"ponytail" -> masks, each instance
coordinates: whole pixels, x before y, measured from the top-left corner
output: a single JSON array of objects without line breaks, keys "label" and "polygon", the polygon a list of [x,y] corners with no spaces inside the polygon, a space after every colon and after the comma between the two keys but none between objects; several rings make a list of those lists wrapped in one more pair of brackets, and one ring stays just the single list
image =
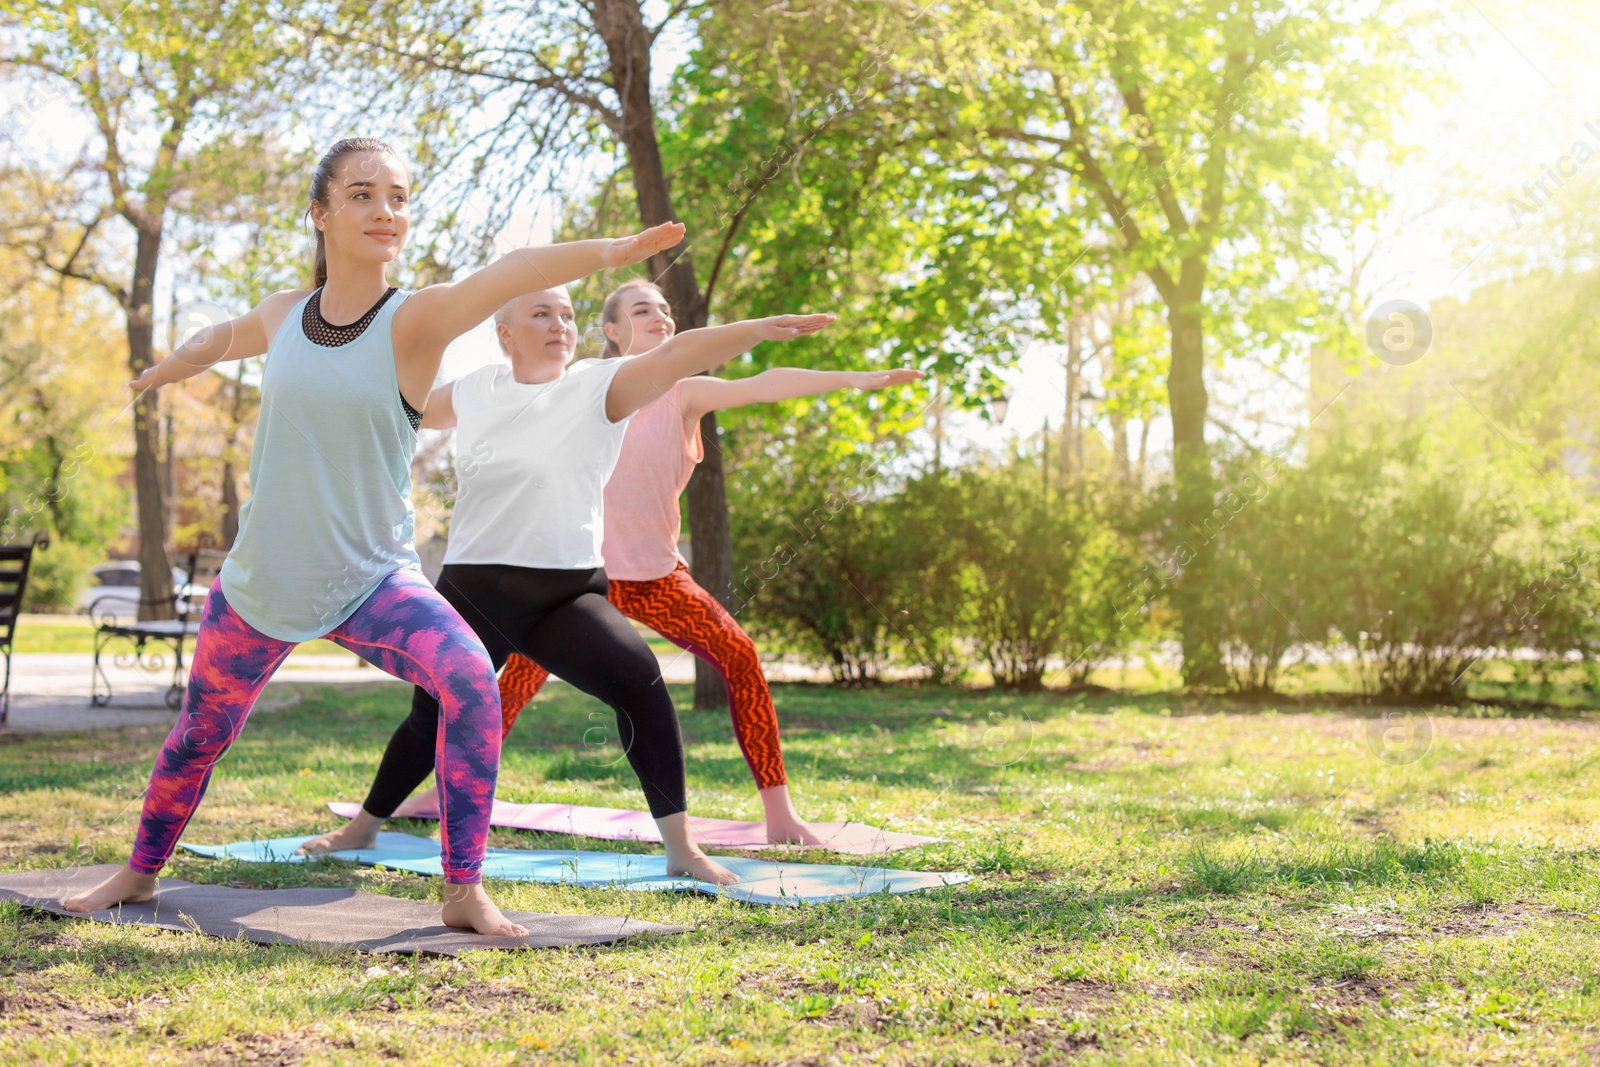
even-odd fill
[{"label": "ponytail", "polygon": [[314,239],[315,243],[312,288],[319,289],[326,285],[327,275],[325,237],[321,229],[314,229]]}]

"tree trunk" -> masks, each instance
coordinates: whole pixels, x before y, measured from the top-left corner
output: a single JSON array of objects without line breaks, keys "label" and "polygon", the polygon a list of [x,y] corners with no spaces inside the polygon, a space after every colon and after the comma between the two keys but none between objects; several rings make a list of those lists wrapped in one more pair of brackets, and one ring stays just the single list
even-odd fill
[{"label": "tree trunk", "polygon": [[[1188,545],[1193,554],[1185,563],[1173,593],[1182,633],[1184,683],[1192,688],[1225,684],[1220,647],[1211,616],[1215,543],[1205,527],[1213,509],[1214,491],[1204,434],[1208,397],[1203,378],[1204,350],[1198,283],[1182,285],[1180,303],[1167,314],[1171,336],[1171,365],[1168,380],[1169,403],[1172,416],[1178,513],[1177,540]],[[1195,273],[1186,262],[1185,283]]]},{"label": "tree trunk", "polygon": [[1081,450],[1077,448],[1077,439],[1081,432],[1080,424],[1081,418],[1080,404],[1082,348],[1079,320],[1075,316],[1067,325],[1066,394],[1063,432],[1060,444],[1060,468],[1069,483],[1075,478],[1082,479],[1084,473],[1078,461],[1081,457]]},{"label": "tree trunk", "polygon": [[[692,476],[687,488],[689,511],[690,539],[693,547],[693,575],[697,583],[711,593],[731,613],[737,606],[733,585],[733,560],[724,475],[723,452],[720,446],[715,412],[707,412],[700,421],[705,457]],[[727,688],[722,676],[709,664],[696,657],[694,706],[698,711],[727,707]]]},{"label": "tree trunk", "polygon": [[[139,397],[133,406],[135,483],[138,517],[140,575],[140,619],[174,619],[172,567],[168,543],[167,509],[159,450],[159,394],[149,392]],[[136,377],[153,363],[153,287],[161,237],[161,228],[138,228],[134,276],[125,310],[130,372]]]},{"label": "tree trunk", "polygon": [[223,510],[219,545],[222,551],[230,551],[237,536],[239,525],[239,498],[236,475],[231,460],[224,460],[221,484],[221,499]]},{"label": "tree trunk", "polygon": [[1120,485],[1127,486],[1132,484],[1132,476],[1126,415],[1114,409],[1109,416],[1113,438],[1113,449],[1116,459],[1115,475]]},{"label": "tree trunk", "polygon": [[[622,104],[620,137],[628,157],[641,223],[646,227],[677,220],[660,154],[650,90],[650,38],[638,0],[594,0],[595,28],[607,45],[614,87]],[[714,413],[707,413],[700,422],[706,458],[694,471],[688,486],[690,540],[693,546],[692,576],[727,608],[733,610],[733,564],[722,458]],[[679,331],[704,327],[709,313],[697,281],[687,241],[649,260],[651,276],[664,290]],[[726,687],[719,673],[696,657],[695,709],[726,707]]]},{"label": "tree trunk", "polygon": [[223,552],[230,551],[239,531],[240,498],[234,459],[238,454],[238,441],[243,428],[244,408],[244,366],[241,361],[234,377],[230,381],[230,427],[229,438],[225,446],[221,483],[221,500],[223,507],[220,547]]}]

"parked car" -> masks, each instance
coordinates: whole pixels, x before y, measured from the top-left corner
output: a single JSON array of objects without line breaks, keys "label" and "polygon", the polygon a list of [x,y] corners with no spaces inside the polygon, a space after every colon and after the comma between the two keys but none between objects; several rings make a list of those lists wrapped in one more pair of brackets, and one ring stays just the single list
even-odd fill
[{"label": "parked car", "polygon": [[[140,563],[136,560],[122,560],[103,563],[91,568],[91,583],[80,592],[76,607],[98,621],[113,618],[132,618],[137,617],[140,597]],[[184,597],[205,596],[206,590],[196,590],[190,585],[187,573],[180,568],[173,567],[172,578],[174,595],[181,593]]]}]

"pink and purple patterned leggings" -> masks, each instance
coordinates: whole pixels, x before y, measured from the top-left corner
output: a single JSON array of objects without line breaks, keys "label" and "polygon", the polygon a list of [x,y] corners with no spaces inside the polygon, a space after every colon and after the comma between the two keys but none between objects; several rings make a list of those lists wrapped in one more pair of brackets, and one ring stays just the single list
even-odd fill
[{"label": "pink and purple patterned leggings", "polygon": [[[477,884],[484,856],[501,749],[501,718],[495,673],[481,640],[417,569],[390,573],[349,619],[325,637],[390,674],[425,689],[439,700],[441,723],[435,750],[436,777],[441,784],[441,860],[447,882]],[[227,603],[218,580],[209,593],[198,633],[184,706],[154,765],[129,866],[140,873],[155,874],[164,866],[203,797],[216,762],[238,736],[259,693],[296,645],[264,635],[249,625]]]}]

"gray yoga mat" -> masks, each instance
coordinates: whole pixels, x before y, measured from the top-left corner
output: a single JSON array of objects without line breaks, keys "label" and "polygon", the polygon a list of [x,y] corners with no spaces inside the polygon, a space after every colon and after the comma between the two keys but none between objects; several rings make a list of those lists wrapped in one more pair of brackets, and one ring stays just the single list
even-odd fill
[{"label": "gray yoga mat", "polygon": [[191,883],[169,878],[160,879],[155,897],[149,902],[95,912],[87,916],[62,910],[58,899],[93,887],[120,868],[116,864],[0,874],[0,897],[57,915],[247,940],[257,943],[335,946],[363,951],[452,956],[471,949],[514,949],[607,944],[639,935],[679,933],[689,928],[611,916],[566,915],[505,911],[507,916],[530,930],[525,938],[486,937],[439,924],[439,905],[338,888],[305,888],[257,890]]}]

